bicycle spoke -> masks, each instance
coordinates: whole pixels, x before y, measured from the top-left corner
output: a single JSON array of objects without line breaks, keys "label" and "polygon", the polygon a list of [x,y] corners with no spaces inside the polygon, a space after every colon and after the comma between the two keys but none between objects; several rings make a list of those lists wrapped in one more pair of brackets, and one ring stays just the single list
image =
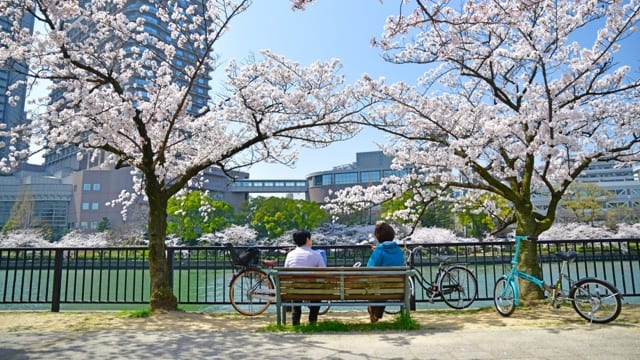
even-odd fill
[{"label": "bicycle spoke", "polygon": [[274,287],[272,282],[264,272],[258,269],[248,269],[243,271],[234,279],[230,285],[230,300],[232,305],[239,313],[250,316],[261,314],[269,307],[270,303],[269,297],[272,296]]},{"label": "bicycle spoke", "polygon": [[573,302],[573,307],[578,314],[585,319],[597,323],[607,323],[617,318],[621,310],[621,300],[617,290],[611,285],[599,279],[585,279],[577,282],[570,292],[570,297]]},{"label": "bicycle spoke", "polygon": [[515,296],[516,292],[513,284],[509,282],[506,278],[501,278],[496,281],[494,289],[494,305],[499,314],[503,316],[510,316],[514,312],[515,308]]},{"label": "bicycle spoke", "polygon": [[445,303],[452,308],[461,309],[468,307],[474,302],[477,295],[477,281],[473,273],[464,267],[460,266],[455,266],[446,270],[446,271],[442,276],[439,283],[439,291]]}]

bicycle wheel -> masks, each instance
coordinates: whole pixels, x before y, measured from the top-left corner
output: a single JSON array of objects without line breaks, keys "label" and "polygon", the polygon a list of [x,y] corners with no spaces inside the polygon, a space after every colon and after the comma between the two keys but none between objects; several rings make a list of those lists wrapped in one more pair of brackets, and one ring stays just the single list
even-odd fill
[{"label": "bicycle wheel", "polygon": [[574,309],[581,317],[594,323],[607,323],[616,319],[621,311],[622,304],[620,295],[617,289],[609,283],[599,279],[589,278],[578,281],[571,289],[569,295],[572,300]]},{"label": "bicycle wheel", "polygon": [[447,269],[441,277],[438,285],[440,294],[447,305],[452,308],[457,309],[464,309],[471,305],[475,300],[477,296],[477,280],[473,273],[468,269],[462,266],[454,266]]},{"label": "bicycle wheel", "polygon": [[230,283],[229,295],[231,304],[235,310],[244,315],[251,316],[262,314],[269,306],[271,302],[267,298],[267,296],[273,296],[274,292],[274,286],[272,281],[265,272],[259,269],[244,269]]},{"label": "bicycle wheel", "polygon": [[515,296],[516,292],[513,283],[507,281],[507,280],[504,276],[496,281],[494,288],[494,303],[495,307],[499,314],[506,317],[511,315],[515,309]]},{"label": "bicycle wheel", "polygon": [[318,315],[324,315],[328,312],[331,307],[331,302],[329,301],[327,301],[325,305],[320,306],[320,309]]}]

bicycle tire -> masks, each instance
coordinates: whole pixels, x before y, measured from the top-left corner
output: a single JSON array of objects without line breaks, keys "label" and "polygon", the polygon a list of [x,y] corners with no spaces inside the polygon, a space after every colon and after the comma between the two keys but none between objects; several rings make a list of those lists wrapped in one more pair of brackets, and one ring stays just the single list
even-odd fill
[{"label": "bicycle tire", "polygon": [[570,290],[569,296],[572,301],[575,311],[583,318],[594,323],[607,323],[616,319],[621,312],[622,302],[620,293],[613,285],[605,281],[594,278],[588,278],[577,281]]},{"label": "bicycle tire", "polygon": [[384,313],[391,315],[395,315],[401,312],[402,306],[397,306],[396,305],[389,307],[385,307]]},{"label": "bicycle tire", "polygon": [[513,283],[508,281],[506,277],[500,277],[496,282],[494,288],[494,304],[497,311],[501,316],[507,317],[511,315],[515,310],[515,297],[516,291]]},{"label": "bicycle tire", "polygon": [[330,310],[331,306],[331,302],[327,300],[326,305],[321,305],[319,311],[318,315],[324,315]]},{"label": "bicycle tire", "polygon": [[267,294],[273,294],[274,286],[272,281],[265,272],[259,269],[243,269],[230,283],[229,296],[232,307],[241,314],[248,316],[255,316],[264,313],[270,305],[271,301],[266,299],[254,296],[253,292],[258,289]]},{"label": "bicycle tire", "polygon": [[450,307],[456,309],[463,309],[468,307],[477,299],[478,288],[477,280],[475,276],[470,270],[463,266],[453,266],[445,270],[445,271],[440,278],[438,285],[439,292],[444,302]]}]

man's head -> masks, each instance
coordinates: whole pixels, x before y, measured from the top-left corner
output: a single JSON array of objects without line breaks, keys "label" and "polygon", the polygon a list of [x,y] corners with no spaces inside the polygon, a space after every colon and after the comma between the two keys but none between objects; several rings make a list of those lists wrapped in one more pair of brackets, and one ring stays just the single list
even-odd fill
[{"label": "man's head", "polygon": [[311,238],[311,234],[309,231],[303,230],[298,230],[300,231],[296,231],[293,235],[293,239],[294,243],[298,246],[305,246],[307,242],[308,241],[306,240]]},{"label": "man's head", "polygon": [[395,236],[395,232],[393,228],[388,224],[384,222],[377,224],[374,231],[374,234],[376,238],[380,243],[388,241],[393,241],[393,240]]}]

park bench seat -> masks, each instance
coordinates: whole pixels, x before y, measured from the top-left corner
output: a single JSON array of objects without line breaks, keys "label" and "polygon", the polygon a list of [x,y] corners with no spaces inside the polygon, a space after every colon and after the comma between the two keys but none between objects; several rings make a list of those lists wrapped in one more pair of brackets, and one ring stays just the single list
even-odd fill
[{"label": "park bench seat", "polygon": [[377,267],[365,268],[343,267],[311,268],[292,268],[276,267],[271,273],[274,279],[276,295],[277,321],[278,325],[286,321],[284,307],[307,305],[322,305],[322,301],[331,301],[331,307],[337,306],[374,305],[398,305],[403,306],[409,316],[410,287],[409,278],[413,271],[405,267]]}]

